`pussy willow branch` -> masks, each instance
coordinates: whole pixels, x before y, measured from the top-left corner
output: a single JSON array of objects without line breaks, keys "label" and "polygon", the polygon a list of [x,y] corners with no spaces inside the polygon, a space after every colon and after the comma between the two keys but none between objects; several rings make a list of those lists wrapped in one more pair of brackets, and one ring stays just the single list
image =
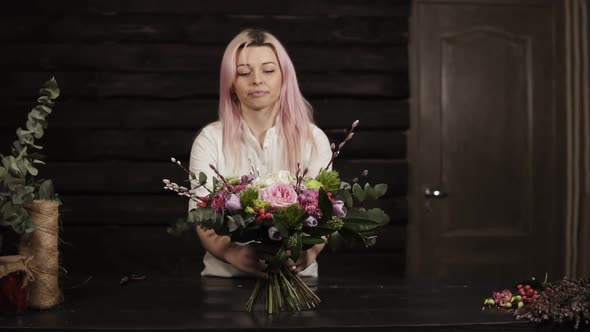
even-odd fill
[{"label": "pussy willow branch", "polygon": [[354,135],[354,130],[358,124],[360,120],[357,120],[353,122],[352,126],[347,135],[344,141],[340,143],[337,150],[333,152],[331,160],[325,168],[325,170],[328,170],[337,156],[340,154],[340,151],[347,141],[349,141]]}]

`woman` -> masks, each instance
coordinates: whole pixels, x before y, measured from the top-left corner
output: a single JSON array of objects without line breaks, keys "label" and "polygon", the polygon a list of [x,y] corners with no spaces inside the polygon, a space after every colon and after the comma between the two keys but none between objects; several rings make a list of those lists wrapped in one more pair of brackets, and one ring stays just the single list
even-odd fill
[{"label": "woman", "polygon": [[[280,42],[268,32],[250,29],[241,32],[227,46],[221,64],[220,79],[219,120],[204,127],[193,143],[190,159],[190,170],[197,174],[204,172],[211,179],[214,175],[208,164],[215,165],[220,174],[237,176],[249,174],[253,167],[262,175],[288,169],[294,173],[298,161],[302,169],[308,167],[310,176],[316,176],[320,169],[328,164],[332,153],[327,136],[313,123],[311,107],[301,94],[292,62]],[[203,246],[206,250],[202,275],[227,277],[250,275],[265,277],[266,262],[272,255],[265,248],[256,243],[242,244],[230,242],[229,236],[220,236],[211,230],[206,231],[197,226],[197,232]],[[316,245],[305,252],[297,262],[290,260],[285,263],[303,276],[317,276],[317,264],[314,260],[324,245]],[[205,195],[207,191],[200,187],[199,195]],[[195,207],[192,201],[189,209]]]}]

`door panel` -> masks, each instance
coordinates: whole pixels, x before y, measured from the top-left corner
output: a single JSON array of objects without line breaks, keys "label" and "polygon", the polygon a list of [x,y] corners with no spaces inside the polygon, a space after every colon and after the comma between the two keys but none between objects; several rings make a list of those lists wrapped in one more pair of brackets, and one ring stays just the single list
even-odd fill
[{"label": "door panel", "polygon": [[[453,279],[502,278],[521,277],[555,271],[559,257],[550,246],[559,245],[560,204],[564,179],[556,170],[562,161],[559,132],[555,126],[560,123],[555,107],[555,65],[553,19],[553,7],[550,1],[526,2],[515,1],[492,5],[484,1],[453,3],[420,1],[415,4],[412,37],[416,48],[413,53],[413,120],[410,153],[414,166],[412,185],[413,218],[409,228],[409,259],[410,273],[427,273],[433,276]],[[440,190],[448,194],[442,198],[425,198],[423,192],[426,188]]]}]

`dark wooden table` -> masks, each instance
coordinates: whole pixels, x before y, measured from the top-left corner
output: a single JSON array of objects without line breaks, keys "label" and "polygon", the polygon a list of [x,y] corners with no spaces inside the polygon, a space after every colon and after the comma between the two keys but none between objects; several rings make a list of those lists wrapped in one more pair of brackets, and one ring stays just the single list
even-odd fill
[{"label": "dark wooden table", "polygon": [[490,288],[464,284],[449,284],[429,282],[410,282],[390,277],[366,276],[359,279],[352,275],[306,279],[309,285],[316,290],[322,301],[317,310],[297,313],[283,313],[271,316],[265,314],[261,305],[252,313],[243,312],[242,307],[254,284],[252,279],[201,278],[197,275],[178,277],[153,274],[142,280],[120,285],[120,276],[71,277],[64,287],[65,302],[56,308],[45,311],[30,311],[21,316],[0,316],[0,329],[36,331],[75,330],[113,331],[127,331],[131,330],[152,331],[260,330],[271,331],[287,330],[294,331],[407,331],[547,331],[560,330],[559,326],[536,326],[527,322],[514,320],[512,316],[492,310],[482,311],[483,298],[490,293]]}]

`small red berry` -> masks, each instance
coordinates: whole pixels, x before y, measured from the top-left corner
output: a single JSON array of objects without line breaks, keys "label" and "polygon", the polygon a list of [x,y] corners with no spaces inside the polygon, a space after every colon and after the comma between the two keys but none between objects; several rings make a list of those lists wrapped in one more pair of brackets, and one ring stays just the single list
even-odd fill
[{"label": "small red berry", "polygon": [[538,295],[538,291],[536,290],[534,290],[533,293],[534,295]]},{"label": "small red berry", "polygon": [[517,287],[519,289],[523,288],[523,285],[522,284],[518,284]]},{"label": "small red berry", "polygon": [[522,296],[526,295],[526,291],[525,293],[524,289],[520,289],[519,292],[520,295]]},{"label": "small red berry", "polygon": [[533,294],[534,294],[532,289],[529,289],[527,292],[527,296],[531,297]]},{"label": "small red berry", "polygon": [[263,215],[265,214],[265,211],[262,207],[259,211],[260,214]]},{"label": "small red berry", "polygon": [[272,215],[268,212],[265,214],[265,218],[270,219],[272,219]]},{"label": "small red berry", "polygon": [[525,287],[525,290],[529,291],[527,290],[531,289],[531,286],[529,285],[525,285],[524,289]]},{"label": "small red berry", "polygon": [[525,294],[523,297],[522,295],[522,299],[523,301],[527,301],[528,299],[528,298]]}]

